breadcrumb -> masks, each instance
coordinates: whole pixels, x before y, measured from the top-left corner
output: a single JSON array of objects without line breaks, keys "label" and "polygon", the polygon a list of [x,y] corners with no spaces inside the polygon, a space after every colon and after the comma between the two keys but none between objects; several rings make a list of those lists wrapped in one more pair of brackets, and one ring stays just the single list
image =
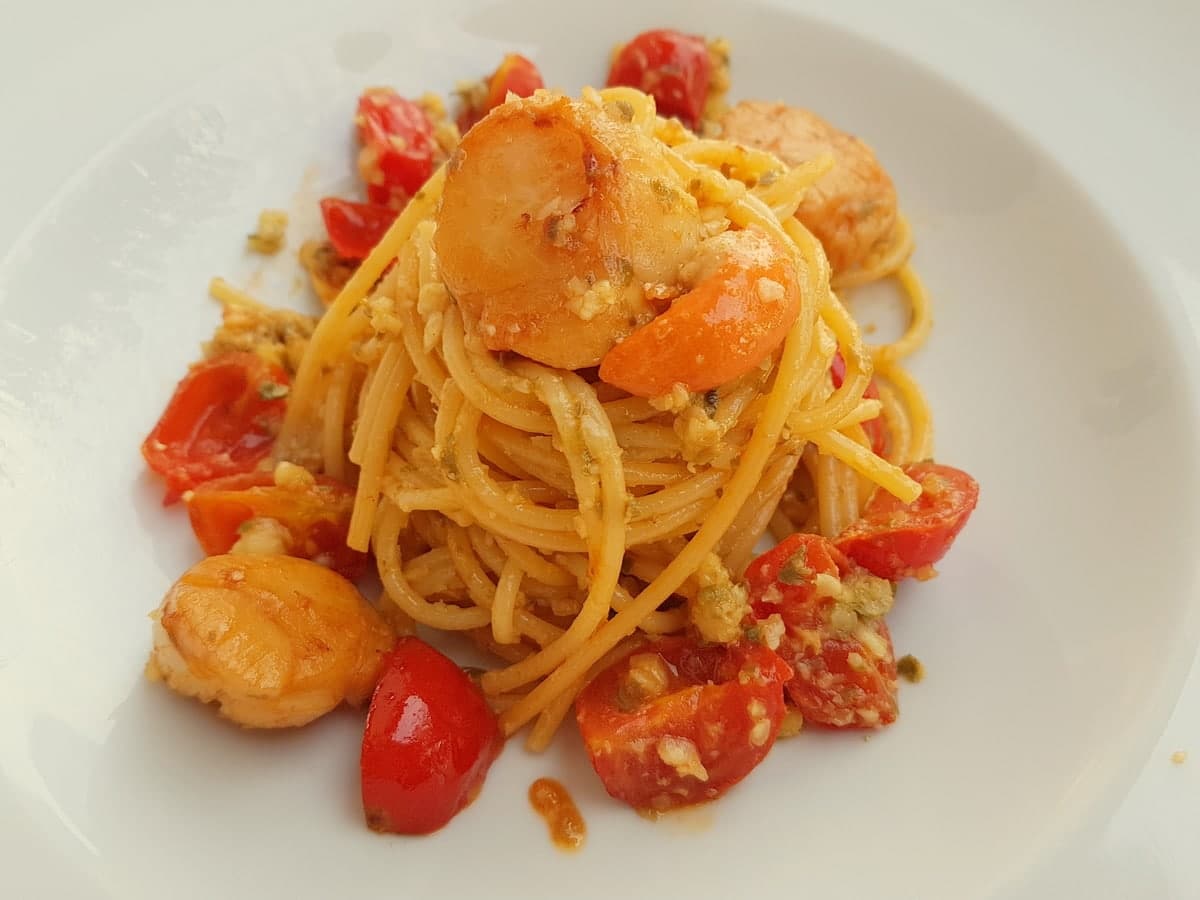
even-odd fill
[{"label": "breadcrumb", "polygon": [[1186,762],[1188,753],[1183,750],[1176,750],[1171,756],[1171,762],[1177,765],[1181,765]]},{"label": "breadcrumb", "polygon": [[283,247],[288,221],[288,214],[280,210],[266,209],[259,214],[257,231],[247,236],[247,248],[253,252],[268,255],[276,254]]},{"label": "breadcrumb", "polygon": [[897,673],[911,683],[918,683],[924,679],[925,675],[925,670],[924,666],[919,659],[912,655],[906,655],[897,660]]}]

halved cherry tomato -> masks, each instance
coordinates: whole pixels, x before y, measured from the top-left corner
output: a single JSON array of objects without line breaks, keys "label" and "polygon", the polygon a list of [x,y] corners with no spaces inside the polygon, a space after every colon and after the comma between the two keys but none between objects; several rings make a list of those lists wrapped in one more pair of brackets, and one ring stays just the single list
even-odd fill
[{"label": "halved cherry tomato", "polygon": [[173,503],[185,491],[213,478],[251,471],[269,453],[284,416],[289,379],[284,371],[253,353],[230,353],[196,364],[180,382],[160,419],[142,445],[142,453],[150,468],[166,478],[168,490],[163,504]]},{"label": "halved cherry tomato", "polygon": [[329,239],[337,253],[344,258],[358,260],[365,259],[394,222],[397,214],[391,207],[368,203],[360,203],[327,196],[320,201],[321,212]]},{"label": "halved cherry tomato", "polygon": [[927,578],[934,576],[932,566],[943,557],[977,505],[979,492],[978,483],[967,473],[955,468],[928,461],[905,466],[904,471],[922,486],[922,494],[912,504],[906,504],[885,491],[877,490],[868,502],[860,518],[835,539],[836,546],[850,558],[877,576],[893,581],[908,577]]},{"label": "halved cherry tomato", "polygon": [[485,95],[475,103],[468,103],[460,112],[457,122],[460,132],[465,133],[491,110],[503,103],[508,93],[511,92],[521,97],[531,96],[537,89],[544,87],[542,76],[534,63],[520,54],[510,53],[505,56],[495,71],[486,79],[487,89]]},{"label": "halved cherry tomato", "polygon": [[367,825],[377,831],[423,835],[439,829],[478,795],[489,768],[504,744],[496,718],[481,693],[458,665],[416,637],[402,637],[384,661],[381,676],[374,693],[367,718],[360,760],[362,799]]},{"label": "halved cherry tomato", "polygon": [[791,677],[791,669],[772,651],[761,645],[698,645],[688,637],[668,637],[636,649],[595,677],[576,700],[577,720],[593,766],[610,795],[639,809],[662,810],[715,799],[746,776],[766,755],[775,740],[785,709],[782,685]]},{"label": "halved cherry tomato", "polygon": [[488,80],[487,106],[485,112],[503,103],[509,91],[521,97],[529,97],[538,89],[545,87],[541,74],[534,63],[520,54],[511,53],[506,55],[499,66]]},{"label": "halved cherry tomato", "polygon": [[292,538],[287,553],[324,564],[353,581],[365,570],[367,555],[346,546],[346,538],[354,503],[354,491],[343,483],[325,476],[318,476],[309,484],[277,485],[271,473],[253,472],[215,479],[197,486],[186,500],[190,520],[195,534],[205,553],[210,556],[228,553],[239,538],[243,524],[253,518],[270,518],[285,527]]},{"label": "halved cherry tomato", "polygon": [[[861,423],[871,445],[871,449],[876,455],[883,456],[887,451],[889,440],[889,434],[886,422],[881,415]],[[845,361],[839,350],[835,354],[830,367],[832,382],[835,389],[840,387],[844,381],[846,369]],[[875,379],[871,377],[863,395],[866,399],[879,399],[880,394]]]},{"label": "halved cherry tomato", "polygon": [[[809,723],[831,727],[875,727],[892,723],[897,715],[897,671],[890,634],[881,613],[890,603],[890,585],[855,568],[828,540],[815,534],[794,534],[752,562],[746,572],[753,614],[760,623],[777,613],[786,627],[777,651],[796,673],[786,686],[788,696]],[[818,583],[818,574],[837,580],[840,599],[825,595]],[[873,606],[880,614],[869,614]]]},{"label": "halved cherry tomato", "polygon": [[359,172],[367,187],[367,196],[371,203],[399,209],[415,194],[430,176],[434,167],[433,159],[436,148],[432,123],[424,110],[414,102],[402,97],[390,88],[370,88],[361,95],[355,119],[362,148],[358,160]]},{"label": "halved cherry tomato", "polygon": [[676,116],[691,130],[697,127],[704,109],[712,73],[712,66],[705,38],[665,29],[648,31],[638,35],[622,48],[613,62],[607,80],[608,86],[631,86],[653,96],[659,113],[666,117]]}]

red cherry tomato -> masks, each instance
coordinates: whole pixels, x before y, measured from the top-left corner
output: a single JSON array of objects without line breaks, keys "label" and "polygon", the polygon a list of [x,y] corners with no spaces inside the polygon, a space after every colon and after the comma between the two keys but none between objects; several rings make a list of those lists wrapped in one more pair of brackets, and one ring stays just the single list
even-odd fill
[{"label": "red cherry tomato", "polygon": [[[886,422],[881,415],[862,423],[873,452],[877,455],[882,456],[886,453],[889,442],[889,434]],[[844,381],[846,369],[845,361],[839,350],[834,356],[830,369],[833,385],[835,389],[840,387]],[[864,393],[864,397],[868,399],[879,399],[880,394],[875,379],[871,378]]]},{"label": "red cherry tomato", "polygon": [[397,212],[390,207],[367,203],[359,203],[328,196],[320,201],[322,215],[329,239],[337,253],[343,258],[357,260],[365,259],[394,222]]},{"label": "red cherry tomato", "polygon": [[399,209],[418,191],[432,173],[434,166],[433,158],[437,146],[433,136],[433,125],[425,111],[416,103],[400,96],[390,88],[370,88],[360,96],[355,119],[362,148],[358,161],[359,172],[367,186],[367,195],[371,203]]},{"label": "red cherry tomato", "polygon": [[271,473],[253,472],[215,479],[197,486],[185,501],[193,530],[205,553],[210,556],[227,553],[239,539],[241,526],[252,518],[271,518],[285,528],[290,536],[288,554],[323,563],[352,581],[362,576],[368,556],[345,545],[354,502],[354,490],[334,479],[318,475],[312,484],[276,485]]},{"label": "red cherry tomato", "polygon": [[908,577],[927,578],[934,574],[932,568],[945,554],[968,520],[978,501],[978,483],[966,472],[929,461],[905,466],[904,471],[922,485],[922,495],[911,504],[906,504],[885,491],[877,490],[865,507],[861,517],[835,539],[836,546],[850,558],[877,576],[893,581]]},{"label": "red cherry tomato", "polygon": [[183,493],[212,478],[252,471],[269,453],[285,413],[289,379],[283,370],[252,353],[229,353],[195,365],[178,385],[161,418],[142,445],[142,453],[150,468],[166,478],[168,490],[163,503],[172,503]]},{"label": "red cherry tomato", "polygon": [[660,114],[667,117],[675,116],[688,127],[694,129],[698,126],[706,101],[712,73],[712,66],[706,42],[702,37],[684,34],[673,30],[651,30],[638,35],[622,48],[613,62],[607,80],[608,86],[631,86],[653,96]]},{"label": "red cherry tomato", "polygon": [[791,670],[774,652],[761,645],[698,645],[687,637],[669,637],[638,648],[596,676],[576,700],[577,720],[593,766],[610,795],[639,809],[662,810],[715,799],[741,780],[765,757],[777,735],[784,712],[783,684],[791,677]]},{"label": "red cherry tomato", "polygon": [[485,112],[502,104],[510,91],[520,97],[530,97],[536,90],[545,86],[541,74],[534,63],[520,54],[511,53],[506,55],[499,66],[488,80],[487,106]]},{"label": "red cherry tomato", "polygon": [[[838,601],[818,590],[817,575],[826,575],[851,588],[867,573],[855,569],[827,539],[817,535],[794,534],[752,562],[746,572],[753,614],[760,623],[777,613],[786,627],[777,651],[796,673],[786,686],[788,696],[809,723],[831,727],[872,727],[889,724],[897,718],[897,673],[890,633],[882,616],[863,615],[838,606]],[[890,591],[890,587],[876,578],[875,589]]]},{"label": "red cherry tomato", "polygon": [[520,54],[510,53],[505,56],[495,71],[486,79],[487,87],[485,95],[477,106],[469,104],[460,112],[457,122],[460,132],[465,133],[491,110],[503,103],[509,91],[521,97],[528,97],[544,85],[541,74],[534,63]]},{"label": "red cherry tomato", "polygon": [[416,637],[402,637],[384,661],[381,676],[374,693],[367,718],[360,761],[362,798],[367,824],[376,831],[423,835],[437,830],[474,799],[481,788],[489,768],[504,744],[497,720],[478,689],[455,663]]}]

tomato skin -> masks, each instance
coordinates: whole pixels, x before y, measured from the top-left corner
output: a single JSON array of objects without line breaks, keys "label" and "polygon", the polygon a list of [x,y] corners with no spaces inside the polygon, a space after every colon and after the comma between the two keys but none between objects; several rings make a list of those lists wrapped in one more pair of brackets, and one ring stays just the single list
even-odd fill
[{"label": "tomato skin", "polygon": [[174,503],[182,493],[212,478],[252,471],[269,454],[286,410],[285,392],[290,380],[284,371],[253,353],[229,353],[194,365],[177,386],[162,416],[140,447],[150,469],[165,477],[168,486],[163,505]]},{"label": "tomato skin", "polygon": [[622,48],[613,62],[607,80],[608,86],[631,86],[653,96],[659,113],[665,117],[675,116],[689,128],[696,129],[704,109],[712,74],[712,65],[705,40],[701,37],[667,29],[646,31],[638,35]]},{"label": "tomato skin", "polygon": [[366,184],[368,200],[373,204],[399,209],[418,191],[433,172],[436,143],[433,136],[433,125],[425,111],[416,103],[402,97],[390,88],[372,88],[365,91],[359,99],[355,120],[362,148],[358,161],[359,172]]},{"label": "tomato skin", "polygon": [[[673,302],[670,307],[614,346],[602,358],[599,373],[602,380],[637,396],[654,397],[669,393],[677,382],[685,385],[690,392],[701,392],[725,384],[753,370],[779,346],[801,309],[802,295],[789,254],[775,239],[755,227],[736,232],[736,247],[740,252],[729,253],[717,266],[715,271]],[[766,299],[757,287],[764,278],[776,284],[781,290],[779,298]]]},{"label": "tomato skin", "polygon": [[[789,697],[808,723],[828,727],[875,727],[890,724],[898,717],[896,664],[890,634],[882,616],[859,616],[854,629],[846,633],[834,626],[835,599],[818,595],[814,577],[820,573],[841,579],[854,574],[854,566],[825,537],[809,534],[794,534],[752,562],[745,573],[753,615],[760,622],[778,613],[786,626],[777,652],[795,671],[786,688]],[[868,630],[867,644],[860,635],[860,628]],[[882,655],[871,648],[884,647]]]},{"label": "tomato skin", "polygon": [[[597,675],[576,700],[577,720],[594,768],[610,795],[638,809],[664,810],[715,799],[746,776],[764,758],[774,742],[785,711],[783,685],[791,676],[791,670],[774,652],[761,645],[699,645],[687,637],[667,637],[637,648]],[[667,674],[664,692],[641,702],[622,700],[633,660],[658,658]],[[689,741],[707,776],[682,771],[662,759],[664,740],[677,744]]]},{"label": "tomato skin", "polygon": [[360,577],[366,568],[367,554],[348,548],[345,543],[354,502],[354,491],[343,483],[325,476],[316,476],[313,484],[297,486],[277,486],[271,473],[254,472],[215,479],[197,486],[185,501],[193,530],[206,555],[227,554],[240,537],[239,527],[251,518],[270,518],[280,522],[292,535],[292,544],[288,554],[324,563],[351,581]]},{"label": "tomato skin", "polygon": [[[870,443],[872,451],[877,455],[884,456],[886,452],[890,441],[890,437],[887,424],[882,415],[861,423]],[[830,368],[831,378],[835,389],[840,387],[844,381],[846,369],[845,361],[839,350],[834,356]],[[863,395],[866,399],[879,399],[880,395],[876,381],[872,376]]]},{"label": "tomato skin", "polygon": [[545,87],[542,75],[534,63],[520,54],[510,53],[505,56],[501,63],[489,79],[486,110],[490,110],[503,103],[509,91],[521,97],[530,97],[535,90]]},{"label": "tomato skin", "polygon": [[468,104],[460,111],[457,122],[460,131],[463,135],[489,112],[504,102],[509,91],[521,97],[531,96],[536,90],[545,87],[542,75],[533,62],[519,54],[511,53],[505,55],[497,69],[486,78],[486,91],[481,103],[477,105]]},{"label": "tomato skin", "polygon": [[356,260],[364,260],[390,227],[396,217],[396,211],[389,207],[368,203],[360,203],[327,196],[320,201],[322,216],[330,242],[341,257]]},{"label": "tomato skin", "polygon": [[484,697],[458,665],[416,637],[402,637],[387,657],[368,712],[360,760],[362,801],[368,826],[377,831],[407,834],[425,834],[438,830],[474,799],[503,744],[500,728]]},{"label": "tomato skin", "polygon": [[906,473],[923,486],[922,495],[911,504],[905,504],[884,490],[877,490],[868,502],[861,517],[834,540],[838,548],[857,563],[877,576],[896,582],[907,577],[931,577],[933,565],[943,557],[968,520],[978,501],[979,485],[967,472],[927,460],[904,467]]}]

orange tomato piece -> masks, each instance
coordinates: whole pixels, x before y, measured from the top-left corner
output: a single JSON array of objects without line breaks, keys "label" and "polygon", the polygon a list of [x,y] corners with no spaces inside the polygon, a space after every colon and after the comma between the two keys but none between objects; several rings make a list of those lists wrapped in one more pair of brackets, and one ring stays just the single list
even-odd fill
[{"label": "orange tomato piece", "polygon": [[352,580],[362,576],[368,556],[347,546],[346,539],[354,501],[354,490],[334,479],[319,475],[309,484],[277,485],[270,473],[256,472],[215,479],[200,485],[185,499],[194,534],[207,555],[227,554],[240,537],[243,526],[251,519],[272,519],[285,528],[289,537],[288,555],[306,558],[326,565]]},{"label": "orange tomato piece", "polygon": [[777,239],[755,228],[718,234],[701,245],[696,283],[664,312],[611,349],[601,361],[600,379],[639,397],[665,396],[677,383],[696,393],[723,385],[751,371],[775,351],[798,315],[802,300],[794,260]]}]

